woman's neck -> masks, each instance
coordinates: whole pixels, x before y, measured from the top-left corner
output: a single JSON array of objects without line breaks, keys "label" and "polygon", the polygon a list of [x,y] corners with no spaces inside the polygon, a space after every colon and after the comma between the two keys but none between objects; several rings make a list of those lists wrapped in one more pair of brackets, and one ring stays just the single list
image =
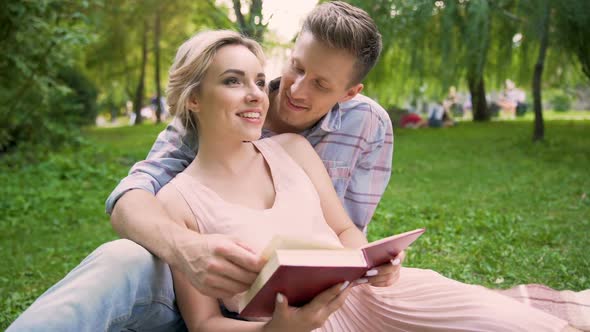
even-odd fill
[{"label": "woman's neck", "polygon": [[256,151],[251,143],[232,140],[232,138],[211,140],[206,137],[199,137],[199,149],[196,157],[186,170],[193,175],[198,175],[199,178],[204,177],[230,176],[243,174],[247,167],[257,155]]}]

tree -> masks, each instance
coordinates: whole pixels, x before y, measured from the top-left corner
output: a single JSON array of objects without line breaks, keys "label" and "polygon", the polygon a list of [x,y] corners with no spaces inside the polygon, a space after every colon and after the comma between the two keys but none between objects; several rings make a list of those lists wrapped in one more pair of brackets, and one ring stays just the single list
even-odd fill
[{"label": "tree", "polygon": [[[390,75],[382,75],[383,70],[402,78],[405,82],[392,84],[403,92],[399,95],[411,93],[412,87],[408,86],[407,79],[420,86],[427,86],[427,92],[432,97],[440,99],[450,86],[466,82],[472,97],[474,121],[487,121],[491,117],[487,109],[485,82],[490,65],[495,66],[497,70],[503,70],[502,63],[496,64],[497,55],[509,49],[505,44],[510,45],[511,36],[507,31],[514,29],[512,24],[507,20],[497,16],[488,1],[428,1],[384,0],[386,1],[354,2],[369,12],[375,19],[383,34],[384,50],[382,59],[376,70],[368,78],[370,88],[379,85],[389,85],[392,80]],[[380,94],[392,95],[391,91],[380,91]],[[508,1],[496,1],[502,3]]]},{"label": "tree", "polygon": [[[542,92],[543,86],[564,84],[564,73],[579,69],[572,59],[577,55],[583,71],[584,62],[590,59],[589,54],[581,54],[585,51],[590,51],[589,47],[584,43],[590,41],[583,32],[577,31],[578,28],[590,28],[589,15],[587,11],[580,15],[572,13],[577,10],[590,9],[590,5],[584,0],[574,0],[563,2],[552,0],[535,1],[531,0],[522,0],[512,13],[519,25],[519,29],[529,37],[524,40],[521,55],[522,60],[518,64],[524,68],[520,70],[526,72],[529,77],[528,81],[532,83],[533,101],[533,106],[535,117],[533,132],[533,141],[539,141],[544,139],[544,123],[542,109]],[[543,78],[543,73],[548,71],[555,77],[552,82]],[[534,63],[530,63],[529,59],[536,59]]]},{"label": "tree", "polygon": [[156,107],[156,122],[159,123],[161,122],[162,107],[161,106],[161,98],[160,75],[160,17],[159,10],[155,11],[154,34],[154,51],[155,71]]},{"label": "tree", "polygon": [[[148,32],[146,38],[147,45],[146,62],[153,54],[153,58],[143,71],[144,82],[141,103],[145,95],[154,96],[162,95],[162,82],[166,80],[166,70],[162,71],[161,63],[169,64],[180,44],[196,32],[204,28],[231,28],[235,26],[227,17],[228,9],[223,7],[218,8],[210,1],[174,0],[164,2],[155,0],[137,1],[126,0],[122,1],[103,0],[105,5],[95,12],[92,18],[95,28],[98,32],[97,39],[88,49],[86,61],[87,69],[102,92],[100,98],[105,101],[112,101],[121,108],[128,100],[134,100],[134,112],[137,112],[138,92],[141,81],[144,56],[143,47],[144,31]],[[149,22],[146,31],[142,22]],[[161,109],[156,115],[161,114]]]},{"label": "tree", "polygon": [[[203,28],[235,28],[235,23],[228,19],[229,8],[216,5],[214,0],[197,1],[189,0],[172,0],[164,2],[156,0],[135,1],[131,0],[96,0],[74,1],[58,0],[28,1],[7,0],[0,2],[0,48],[0,73],[0,115],[2,122],[0,129],[0,154],[20,142],[31,142],[45,144],[56,147],[78,135],[80,126],[86,124],[95,112],[95,98],[114,115],[130,100],[135,100],[136,109],[141,106],[145,92],[155,86],[155,94],[161,94],[161,79],[166,79],[166,72],[160,71],[160,61],[170,63],[178,46],[191,35]],[[155,64],[147,64],[147,60],[153,51]],[[97,98],[95,87],[99,90]],[[148,22],[147,28],[142,22]]]},{"label": "tree", "polygon": [[145,75],[146,67],[147,63],[148,49],[148,24],[145,20],[143,24],[142,41],[142,50],[141,57],[140,72],[139,79],[137,85],[134,102],[134,112],[136,116],[134,124],[137,125],[142,123],[142,116],[141,111],[143,104],[144,97]]},{"label": "tree", "polygon": [[[506,78],[515,76],[519,84],[532,86],[535,114],[534,140],[543,138],[543,125],[541,91],[544,86],[558,86],[581,66],[588,76],[590,66],[590,2],[584,0],[558,1],[510,0],[460,0],[432,1],[384,0],[364,1],[356,0],[352,2],[369,12],[375,19],[383,34],[384,48],[381,60],[366,82],[367,90],[387,103],[412,94],[419,87],[433,98],[439,98],[446,92],[449,85],[459,85],[464,81],[470,90],[474,112],[474,120],[486,121],[490,118],[486,108],[486,82],[491,82],[491,87],[498,88]],[[570,60],[574,53],[579,60],[579,65]],[[543,71],[552,73],[543,80]]]},{"label": "tree", "polygon": [[[150,96],[162,94],[161,81],[166,79],[166,73],[161,70],[160,66],[162,58],[168,64],[181,43],[201,28],[231,28],[235,25],[227,18],[228,9],[224,7],[217,7],[210,1],[174,0],[163,2],[155,0],[148,0],[140,2],[129,0],[114,1],[105,0],[105,5],[97,9],[93,17],[96,30],[101,32],[96,42],[87,49],[87,69],[103,93],[102,100],[112,100],[117,104],[122,105],[129,99],[134,99],[134,112],[138,112],[138,102],[143,102],[146,91]],[[144,65],[144,54],[143,49],[144,33],[146,37],[146,62],[151,52],[154,56],[153,65]],[[138,95],[143,76],[143,91],[140,100]],[[141,22],[148,22],[147,29]],[[114,85],[118,87],[118,91],[113,90]],[[122,87],[124,93],[119,92]],[[151,86],[154,90],[152,95]]]},{"label": "tree", "polygon": [[233,6],[236,19],[237,27],[241,33],[261,43],[263,40],[263,35],[266,30],[267,24],[262,23],[263,16],[262,13],[262,0],[250,0],[250,6],[247,14],[245,16],[242,12],[242,5],[240,0],[233,0]]},{"label": "tree", "polygon": [[534,126],[533,137],[534,141],[542,140],[544,137],[544,125],[542,109],[542,101],[541,84],[547,50],[549,46],[549,33],[551,5],[550,0],[544,0],[537,3],[541,9],[541,14],[539,22],[539,51],[536,63],[534,69],[533,85],[534,103],[535,122]]},{"label": "tree", "polygon": [[590,81],[590,33],[590,2],[583,0],[572,0],[568,1],[555,1],[555,9],[558,14],[555,19],[555,25],[560,37],[559,42],[568,52],[576,56],[581,66],[581,70]]},{"label": "tree", "polygon": [[[35,1],[25,1],[7,0],[0,3],[0,19],[3,23],[0,27],[0,73],[0,118],[2,118],[0,129],[0,153],[14,147],[20,143],[33,142],[50,146],[60,144],[78,135],[76,113],[71,113],[65,118],[60,117],[65,113],[55,109],[53,101],[63,98],[72,103],[78,103],[78,98],[73,98],[77,93],[75,88],[69,85],[84,81],[77,65],[83,47],[90,43],[90,27],[87,23],[88,7],[93,5],[94,1],[76,2],[59,0]],[[72,110],[79,110],[85,106],[82,104],[72,105]],[[88,93],[88,98],[92,98],[92,93]],[[72,74],[73,70],[79,73]],[[91,86],[87,91],[93,90]]]}]

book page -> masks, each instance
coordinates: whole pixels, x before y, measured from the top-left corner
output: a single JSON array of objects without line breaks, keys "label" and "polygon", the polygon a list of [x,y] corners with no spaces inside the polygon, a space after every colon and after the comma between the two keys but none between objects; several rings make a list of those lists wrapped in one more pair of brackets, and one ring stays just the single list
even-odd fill
[{"label": "book page", "polygon": [[340,250],[344,248],[331,244],[314,241],[304,240],[292,237],[277,235],[272,239],[262,252],[261,256],[265,261],[269,259],[273,254],[276,250],[283,249],[307,249],[311,250],[324,249]]}]

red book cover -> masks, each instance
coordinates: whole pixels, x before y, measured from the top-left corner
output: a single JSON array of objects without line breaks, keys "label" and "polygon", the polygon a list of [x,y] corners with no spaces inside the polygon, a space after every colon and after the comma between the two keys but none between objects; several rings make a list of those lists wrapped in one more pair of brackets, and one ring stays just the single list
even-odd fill
[{"label": "red book cover", "polygon": [[384,263],[390,260],[407,247],[423,233],[426,229],[418,229],[376,241],[358,249],[276,249],[254,283],[240,304],[240,316],[245,317],[271,317],[274,309],[276,294],[280,292],[287,297],[290,306],[302,306],[312,300],[315,296],[333,285],[346,281],[353,281],[364,276],[367,270]]}]

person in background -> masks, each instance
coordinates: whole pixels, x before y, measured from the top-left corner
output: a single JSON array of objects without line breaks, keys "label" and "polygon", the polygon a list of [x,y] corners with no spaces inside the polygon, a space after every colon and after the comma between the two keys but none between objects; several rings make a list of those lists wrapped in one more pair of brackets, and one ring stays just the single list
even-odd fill
[{"label": "person in background", "polygon": [[450,127],[454,125],[454,121],[448,109],[448,105],[445,104],[443,105],[437,103],[433,103],[429,108],[427,117],[428,121],[428,127],[437,128],[446,127]]},{"label": "person in background", "polygon": [[405,114],[401,116],[400,125],[403,128],[414,128],[412,129],[428,127],[428,122],[419,115],[418,113],[414,112],[405,112]]},{"label": "person in background", "polygon": [[520,105],[524,105],[525,99],[525,93],[521,90],[516,87],[513,81],[507,79],[505,82],[505,88],[500,97],[498,104],[501,107],[504,114],[507,118],[512,119],[516,118],[517,109]]}]

